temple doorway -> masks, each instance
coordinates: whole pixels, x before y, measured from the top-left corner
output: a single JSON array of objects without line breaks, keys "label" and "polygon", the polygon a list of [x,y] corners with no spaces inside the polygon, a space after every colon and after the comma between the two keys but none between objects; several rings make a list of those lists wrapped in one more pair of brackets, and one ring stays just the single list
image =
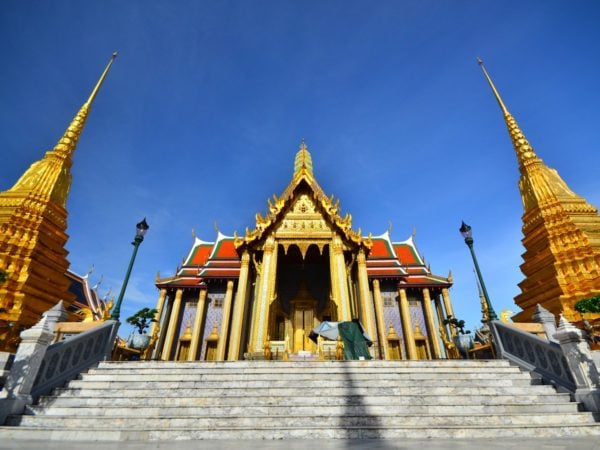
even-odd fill
[{"label": "temple doorway", "polygon": [[323,320],[334,320],[335,313],[330,301],[330,284],[329,251],[328,246],[324,246],[321,252],[318,246],[313,244],[309,246],[304,256],[297,245],[290,245],[286,253],[281,245],[278,256],[277,287],[279,306],[282,315],[287,317],[288,327],[281,327],[281,320],[275,320],[275,327],[274,334],[281,338],[281,330],[285,328],[285,337],[289,344],[289,349],[292,353],[307,352],[316,353],[317,345],[309,337],[310,331],[318,325]]}]

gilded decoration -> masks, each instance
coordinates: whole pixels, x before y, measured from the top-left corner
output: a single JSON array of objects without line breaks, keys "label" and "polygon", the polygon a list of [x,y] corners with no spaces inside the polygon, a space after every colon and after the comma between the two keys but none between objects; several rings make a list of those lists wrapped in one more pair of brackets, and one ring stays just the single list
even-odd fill
[{"label": "gilded decoration", "polygon": [[520,283],[521,292],[515,299],[515,303],[524,310],[515,316],[515,321],[526,321],[530,319],[536,305],[540,304],[556,315],[563,314],[568,321],[576,322],[582,318],[572,307],[577,300],[600,292],[600,220],[597,209],[571,190],[555,169],[549,167],[538,157],[514,118],[506,107],[481,60],[478,61],[500,107],[518,160],[520,173],[519,188],[523,205],[523,243],[525,250],[521,269],[526,278]]},{"label": "gilded decoration", "polygon": [[[381,290],[380,280],[388,295],[403,297],[401,313],[396,302],[386,309],[395,309],[399,330],[404,331],[396,345],[396,358],[404,358],[404,341],[413,343],[409,351],[412,359],[445,356],[431,350],[418,353],[413,335],[413,321],[405,289],[423,290],[423,283],[432,283],[448,286],[445,279],[432,276],[414,247],[412,239],[394,244],[388,236],[362,237],[360,230],[352,230],[352,215],[340,213],[340,200],[325,195],[313,176],[311,156],[303,142],[295,160],[293,179],[281,195],[269,199],[267,212],[255,214],[255,228],[248,228],[243,236],[223,237],[220,233],[208,256],[199,256],[200,241],[205,252],[207,243],[196,239],[182,270],[194,287],[200,279],[207,290],[222,289],[224,278],[228,279],[228,296],[233,297],[234,282],[237,278],[237,289],[230,316],[225,305],[219,323],[219,343],[214,354],[218,360],[259,359],[289,360],[294,359],[333,359],[336,341],[313,341],[310,336],[315,327],[324,322],[350,321],[357,318],[375,343],[371,351],[374,357],[389,358],[384,316],[387,312],[383,305],[381,292],[373,293],[371,289]],[[173,357],[170,330],[176,330],[175,321],[184,327],[184,319],[178,319],[180,306],[177,297],[162,319],[163,329],[167,329],[166,338],[156,351],[166,359]],[[430,329],[434,320],[432,307],[425,312],[431,320],[419,324],[426,340],[436,336]],[[407,253],[403,264],[413,266],[414,278],[403,268],[398,256],[400,247]],[[436,313],[442,318],[449,299],[446,291],[443,306],[436,296]],[[197,313],[198,330],[210,327],[212,320]],[[190,351],[190,359],[203,358],[204,353]],[[395,287],[401,278],[405,287],[399,295]],[[197,273],[198,263],[207,269]],[[407,320],[405,326],[400,326],[401,316]],[[239,258],[239,275],[234,271]],[[410,331],[411,339],[404,335]],[[205,355],[213,355],[209,349]],[[434,294],[439,296],[439,287]],[[237,255],[231,253],[234,247]]]},{"label": "gilded decoration", "polygon": [[[76,296],[69,291],[70,280],[66,276],[69,266],[65,247],[68,237],[66,233],[67,212],[65,207],[71,182],[72,157],[88,116],[92,104],[115,58],[114,54],[96,84],[90,96],[77,113],[56,145],[28,169],[10,189],[0,193],[0,269],[8,274],[6,282],[0,285],[0,322],[8,323],[14,332],[37,323],[43,312],[54,306],[59,299],[63,299],[68,310]],[[5,333],[0,332],[0,350],[14,350],[14,340]],[[82,320],[77,316],[71,314],[69,320]]]}]

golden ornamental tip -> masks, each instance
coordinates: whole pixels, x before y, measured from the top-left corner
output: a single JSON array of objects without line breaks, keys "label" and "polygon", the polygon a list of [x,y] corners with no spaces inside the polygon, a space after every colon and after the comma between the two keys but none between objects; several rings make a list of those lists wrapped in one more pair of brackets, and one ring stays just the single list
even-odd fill
[{"label": "golden ornamental tip", "polygon": [[109,70],[117,55],[116,50],[111,56],[111,58],[105,68],[88,99],[86,102],[86,105],[90,106],[95,99],[96,95],[103,83]]},{"label": "golden ornamental tip", "polygon": [[480,66],[488,82],[501,109],[505,115],[510,115],[501,97],[486,69],[481,58],[478,57],[477,60],[478,65]]},{"label": "golden ornamental tip", "polygon": [[484,66],[482,60],[478,57],[478,63],[482,69],[483,72],[503,113],[510,137],[516,152],[519,164],[522,168],[526,160],[537,158],[531,146],[522,132],[513,116],[509,112],[504,103],[499,93]]}]

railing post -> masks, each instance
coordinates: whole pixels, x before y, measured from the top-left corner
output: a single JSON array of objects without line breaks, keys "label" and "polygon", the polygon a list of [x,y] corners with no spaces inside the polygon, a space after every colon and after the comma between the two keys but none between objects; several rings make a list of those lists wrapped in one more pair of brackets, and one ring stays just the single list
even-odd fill
[{"label": "railing post", "polygon": [[600,379],[597,367],[592,357],[590,348],[585,339],[582,331],[577,328],[570,323],[561,315],[559,321],[559,326],[554,336],[558,341],[566,360],[576,385],[575,400],[583,403],[588,410],[594,412],[600,412]]},{"label": "railing post", "polygon": [[57,305],[44,313],[42,319],[31,328],[25,330],[20,334],[21,340],[11,369],[4,388],[0,396],[0,424],[4,423],[8,415],[21,413],[26,405],[32,403],[31,391],[39,371],[47,349],[54,337],[54,328],[57,322],[65,318],[66,314],[61,300]]},{"label": "railing post", "polygon": [[532,315],[532,319],[534,322],[542,324],[543,328],[548,340],[556,342],[554,335],[557,331],[556,326],[556,319],[554,315],[549,311],[539,304],[537,304],[535,309],[535,313]]}]

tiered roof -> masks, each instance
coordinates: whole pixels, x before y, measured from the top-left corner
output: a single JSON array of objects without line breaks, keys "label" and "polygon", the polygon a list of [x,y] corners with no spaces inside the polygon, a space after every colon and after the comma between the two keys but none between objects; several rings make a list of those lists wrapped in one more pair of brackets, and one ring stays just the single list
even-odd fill
[{"label": "tiered roof", "polygon": [[218,231],[216,242],[208,242],[195,237],[194,242],[190,251],[175,276],[157,281],[157,287],[192,287],[199,286],[203,283],[205,279],[234,279],[239,276],[240,268],[240,258],[234,246],[234,237],[225,235]]},{"label": "tiered roof", "polygon": [[412,235],[404,241],[396,242],[392,242],[389,230],[383,234],[372,238],[373,245],[367,259],[367,269],[369,278],[386,279],[384,278],[401,280],[410,285],[429,286],[451,286],[451,281],[447,278],[440,277],[432,274],[430,270],[426,265],[416,246]]},{"label": "tiered roof", "polygon": [[[412,234],[406,241],[392,242],[389,231],[383,234],[372,238],[373,245],[367,257],[367,269],[369,278],[402,280],[410,285],[429,286],[450,286],[452,282],[445,278],[433,275],[416,247]],[[212,242],[204,241],[196,237],[190,251],[175,276],[157,281],[157,287],[195,287],[199,286],[208,279],[234,279],[239,276],[240,268],[240,257],[234,245],[235,238],[218,232],[216,241]]]},{"label": "tiered roof", "polygon": [[[215,242],[208,242],[195,238],[192,248],[174,277],[156,280],[157,287],[189,287],[200,286],[207,279],[236,279],[240,274],[240,256],[246,248],[254,246],[272,232],[284,220],[288,211],[300,192],[308,191],[323,217],[339,234],[346,245],[346,249],[355,249],[362,248],[367,256],[368,277],[397,279],[409,284],[422,286],[439,285],[450,286],[451,281],[431,274],[415,245],[413,235],[403,242],[391,242],[389,231],[377,237],[363,236],[360,230],[352,230],[352,218],[350,214],[340,215],[339,200],[335,201],[333,196],[327,197],[314,177],[311,156],[305,143],[302,142],[295,159],[293,178],[281,196],[268,201],[268,210],[264,218],[260,213],[256,213],[256,224],[254,229],[247,228],[244,236],[226,236],[219,232]],[[318,236],[323,244],[324,236]],[[299,191],[300,185],[307,186]],[[325,236],[331,235],[330,230]]]}]

